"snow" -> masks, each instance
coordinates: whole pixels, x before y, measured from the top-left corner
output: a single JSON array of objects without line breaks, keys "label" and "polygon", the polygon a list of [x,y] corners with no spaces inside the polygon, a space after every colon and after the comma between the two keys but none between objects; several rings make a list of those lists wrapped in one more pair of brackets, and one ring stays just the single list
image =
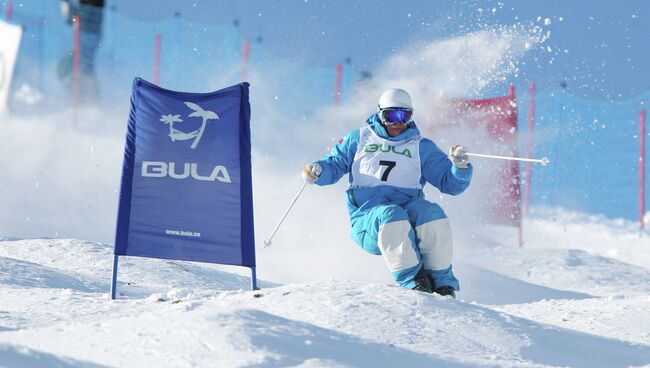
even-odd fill
[{"label": "snow", "polygon": [[[4,167],[0,235],[20,238],[0,238],[0,367],[144,367],[151,366],[284,367],[545,367],[549,366],[600,367],[650,366],[650,237],[638,231],[638,223],[552,208],[534,208],[523,223],[524,247],[518,247],[516,230],[494,226],[478,227],[471,211],[487,187],[478,176],[491,170],[487,161],[476,161],[476,177],[470,189],[459,198],[442,198],[436,193],[427,197],[440,201],[453,222],[455,241],[454,269],[462,285],[457,300],[407,290],[394,285],[381,257],[369,256],[349,239],[344,200],[345,180],[328,188],[307,188],[268,249],[261,245],[301,185],[299,169],[360,123],[376,106],[377,90],[398,85],[413,91],[432,91],[433,95],[483,97],[513,82],[557,80],[546,66],[579,71],[570,79],[583,90],[598,91],[593,82],[623,81],[627,95],[635,90],[625,78],[604,78],[604,72],[578,57],[573,57],[583,68],[570,67],[560,56],[570,50],[574,56],[595,43],[577,47],[559,25],[564,17],[537,17],[537,25],[529,25],[523,13],[515,25],[481,25],[467,12],[448,17],[446,24],[421,23],[441,29],[454,24],[441,40],[437,31],[416,43],[412,32],[399,32],[379,65],[367,65],[358,55],[378,49],[373,40],[387,40],[374,32],[357,32],[363,42],[353,40],[341,20],[357,23],[353,16],[340,18],[336,9],[337,22],[323,14],[322,20],[338,26],[324,31],[310,23],[297,38],[334,43],[336,62],[341,60],[341,44],[356,45],[352,59],[374,77],[345,91],[339,110],[329,109],[330,91],[309,79],[311,90],[294,89],[294,77],[308,72],[298,61],[271,57],[285,48],[267,46],[275,40],[300,59],[315,58],[330,66],[334,64],[324,43],[314,53],[285,37],[267,37],[255,50],[268,52],[250,71],[254,92],[253,167],[259,290],[251,292],[247,269],[177,261],[122,257],[119,264],[119,300],[109,300],[114,226],[132,67],[114,60],[139,60],[150,72],[148,59],[131,52],[150,47],[149,35],[129,43],[129,48],[111,47],[112,61],[99,64],[99,77],[128,83],[106,96],[110,108],[81,108],[73,125],[70,110],[45,111],[33,108],[60,90],[45,94],[32,85],[36,71],[22,63],[23,80],[13,97],[34,115],[4,120],[3,131],[9,138],[0,147]],[[174,64],[185,70],[209,70],[200,78],[166,69],[165,86],[184,90],[229,85],[240,76],[239,59],[222,50],[220,64],[234,63],[232,69],[215,71],[201,58],[188,58]],[[430,134],[441,146],[482,141],[482,137],[458,127],[443,134]],[[421,92],[414,94],[419,122],[440,114],[440,103]],[[599,49],[616,44],[591,25],[569,31],[581,46],[580,29],[590,31]],[[276,129],[289,111],[308,123]],[[279,19],[266,10],[249,12],[258,20]],[[154,29],[138,21],[138,35],[153,34]],[[349,117],[333,128],[334,113]],[[614,61],[591,57],[611,69]],[[201,68],[191,68],[190,59],[199,60]],[[481,17],[498,12],[486,7]],[[193,47],[192,55],[210,50]],[[165,26],[155,21],[156,34]],[[499,3],[499,13],[510,16]]]},{"label": "snow", "polygon": [[[119,299],[111,301],[108,295],[112,263],[112,245],[72,239],[1,239],[0,244],[0,366],[17,367],[170,366],[366,367],[393,366],[428,367],[500,366],[511,367],[569,366],[574,367],[614,367],[650,365],[650,239],[639,234],[635,223],[554,209],[535,210],[524,223],[525,246],[519,249],[510,228],[488,227],[458,234],[455,265],[462,287],[457,300],[406,290],[383,280],[336,279],[318,280],[303,274],[302,281],[281,284],[268,280],[260,280],[261,290],[249,291],[250,279],[209,264],[127,257],[122,257],[119,266]],[[386,272],[380,263],[377,272]]]}]

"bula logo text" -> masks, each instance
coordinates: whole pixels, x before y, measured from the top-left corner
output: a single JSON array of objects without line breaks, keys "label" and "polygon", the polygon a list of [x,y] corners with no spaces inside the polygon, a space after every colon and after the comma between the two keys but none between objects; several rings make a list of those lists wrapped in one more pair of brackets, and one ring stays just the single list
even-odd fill
[{"label": "bula logo text", "polygon": [[[221,165],[216,165],[211,171],[210,175],[199,175],[198,163],[186,163],[178,164],[174,162],[143,161],[142,166],[141,175],[144,177],[161,178],[169,176],[174,179],[183,179],[192,178],[201,181],[217,181],[225,183],[231,183],[230,176],[226,167]],[[183,166],[181,171],[177,166]]]}]

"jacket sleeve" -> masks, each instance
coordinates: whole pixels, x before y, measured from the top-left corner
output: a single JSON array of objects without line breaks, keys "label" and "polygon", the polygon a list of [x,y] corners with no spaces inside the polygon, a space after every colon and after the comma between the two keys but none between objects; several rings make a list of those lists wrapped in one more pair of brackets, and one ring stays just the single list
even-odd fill
[{"label": "jacket sleeve", "polygon": [[445,194],[456,195],[462,193],[469,186],[473,171],[473,167],[470,163],[467,169],[460,169],[454,166],[448,158],[446,154],[439,149],[433,142],[427,139],[422,139],[420,146],[421,168],[423,178],[429,183]]},{"label": "jacket sleeve", "polygon": [[359,130],[355,130],[350,133],[338,144],[334,147],[329,155],[325,155],[321,160],[315,161],[321,165],[322,171],[320,176],[314,183],[318,185],[327,185],[336,183],[343,175],[350,172],[352,163],[356,154],[359,140]]}]

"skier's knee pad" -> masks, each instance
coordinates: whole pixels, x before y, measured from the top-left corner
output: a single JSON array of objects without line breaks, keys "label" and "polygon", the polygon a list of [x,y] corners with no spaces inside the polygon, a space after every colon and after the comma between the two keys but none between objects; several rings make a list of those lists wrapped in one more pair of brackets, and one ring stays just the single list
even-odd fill
[{"label": "skier's knee pad", "polygon": [[[399,233],[413,229],[410,225],[406,211],[399,206],[389,204],[385,205],[380,205],[373,208],[365,215],[355,221],[352,227],[351,238],[365,250],[370,253],[378,255],[383,254],[382,249],[380,249],[378,242],[380,229],[387,224],[394,224],[400,222],[402,223],[396,226],[389,226],[389,233],[393,233],[397,229]],[[414,243],[414,234],[408,233],[411,245]],[[408,228],[402,229],[403,222],[407,224]]]},{"label": "skier's knee pad", "polygon": [[378,233],[377,245],[387,265],[388,269],[392,272],[400,271],[412,268],[420,264],[419,256],[414,247],[414,234],[413,229],[408,220],[399,220],[380,225]]},{"label": "skier's knee pad", "polygon": [[425,267],[430,270],[440,270],[448,268],[451,262],[453,251],[453,245],[451,229],[448,218],[445,218],[427,222],[416,227],[415,229],[419,242],[418,246]]}]

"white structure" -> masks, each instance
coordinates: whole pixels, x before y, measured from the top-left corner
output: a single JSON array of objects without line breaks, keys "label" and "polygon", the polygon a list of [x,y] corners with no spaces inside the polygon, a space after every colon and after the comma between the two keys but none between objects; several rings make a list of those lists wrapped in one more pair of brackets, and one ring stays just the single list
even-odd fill
[{"label": "white structure", "polygon": [[0,44],[0,114],[5,114],[8,110],[8,98],[14,67],[16,60],[22,35],[22,27],[8,23],[2,20],[0,20]]}]

